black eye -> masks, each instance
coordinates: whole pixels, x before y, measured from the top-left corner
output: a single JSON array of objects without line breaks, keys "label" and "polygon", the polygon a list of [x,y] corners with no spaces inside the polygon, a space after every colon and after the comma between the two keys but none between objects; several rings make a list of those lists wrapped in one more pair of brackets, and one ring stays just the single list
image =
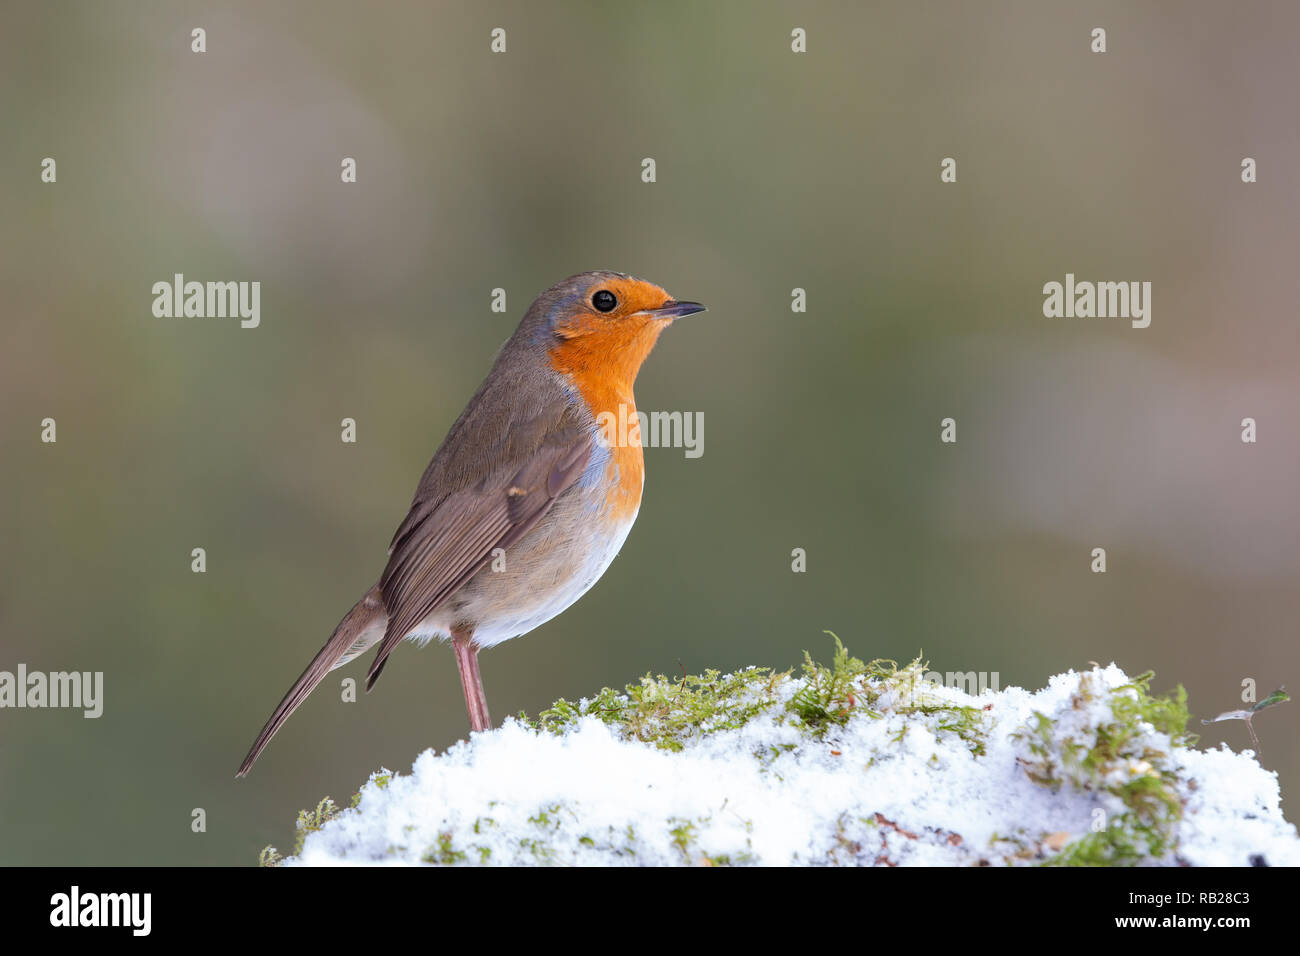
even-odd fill
[{"label": "black eye", "polygon": [[606,290],[600,290],[593,295],[592,300],[593,307],[601,312],[609,312],[615,308],[617,304],[617,300],[614,294]]}]

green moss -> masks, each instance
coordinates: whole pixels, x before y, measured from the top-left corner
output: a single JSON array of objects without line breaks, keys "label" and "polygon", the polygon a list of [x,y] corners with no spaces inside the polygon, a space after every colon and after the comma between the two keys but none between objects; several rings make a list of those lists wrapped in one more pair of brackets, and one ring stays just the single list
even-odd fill
[{"label": "green moss", "polygon": [[[342,811],[328,795],[319,802],[314,810],[300,810],[297,818],[294,856],[301,853],[308,834],[317,831]],[[274,846],[267,845],[259,855],[259,866],[275,866],[284,860]],[[392,772],[384,770],[372,774],[371,781],[380,789],[386,789],[392,778]],[[363,793],[358,791],[350,797],[349,808],[358,809]]]},{"label": "green moss", "polygon": [[[879,719],[889,714],[920,715],[939,718],[930,726],[935,735],[952,734],[959,736],[975,756],[984,755],[986,744],[985,714],[979,707],[954,704],[936,693],[937,686],[923,677],[929,665],[918,657],[901,669],[894,660],[878,659],[865,663],[849,654],[836,634],[827,630],[835,645],[831,666],[816,664],[806,650],[803,671],[805,682],[786,707],[796,721],[816,738],[824,737],[832,727],[845,725],[855,713]],[[901,744],[909,727],[905,724],[892,739]]]},{"label": "green moss", "polygon": [[[1028,861],[1044,856],[1040,842],[1031,840],[1022,828],[1015,834],[1002,834],[994,833],[990,839],[990,849],[995,851],[1001,850],[1004,862],[1012,862],[1016,860]],[[998,846],[1005,843],[1005,847]]]},{"label": "green moss", "polygon": [[[699,846],[700,825],[706,825],[712,822],[712,816],[705,816],[694,820],[670,817],[667,822],[671,844],[680,852],[683,863],[690,865],[715,866],[730,866],[746,864],[753,862],[752,855],[747,852],[734,856],[730,854],[714,854]],[[747,831],[752,829],[752,823],[746,822]]]},{"label": "green moss", "polygon": [[[959,738],[976,758],[985,755],[990,715],[981,707],[951,702],[952,694],[925,678],[929,666],[919,657],[902,668],[893,660],[863,661],[850,655],[836,635],[827,631],[835,645],[830,664],[819,664],[805,651],[801,675],[753,667],[725,677],[715,670],[674,678],[647,676],[617,692],[606,687],[594,698],[573,703],[561,699],[528,724],[540,732],[562,734],[583,717],[597,717],[621,736],[673,752],[709,734],[738,728],[761,716],[800,729],[800,743],[763,744],[754,752],[761,766],[777,774],[784,768],[779,759],[813,741],[834,749],[836,732],[855,717],[894,720],[888,740],[901,745],[909,731]],[[1183,812],[1170,750],[1196,742],[1187,731],[1187,700],[1182,687],[1163,697],[1150,694],[1148,673],[1117,689],[1106,688],[1092,673],[1081,675],[1069,709],[1057,712],[1058,720],[1037,712],[1011,736],[1021,744],[1020,766],[1033,783],[1056,790],[1064,788],[1095,795],[1097,808],[1109,810],[1109,825],[1062,846],[1066,833],[1033,834],[1022,831],[995,837],[979,861],[1034,862],[1061,865],[1112,865],[1162,859],[1174,850],[1174,829]],[[555,803],[537,807],[526,819],[532,830],[518,835],[518,847],[536,863],[556,862],[557,833],[572,833],[580,846],[598,856],[636,857],[639,838],[631,826],[587,832],[574,805]],[[885,844],[892,838],[872,817],[842,818],[834,847],[818,863],[892,863]],[[438,866],[489,861],[493,852],[474,838],[499,827],[493,816],[479,816],[454,846],[452,833],[444,833],[420,858]],[[710,818],[664,820],[671,843],[686,864],[735,865],[753,862],[750,853],[712,854],[700,844]],[[312,810],[299,813],[295,853],[301,853],[306,838],[342,811],[327,797]],[[889,743],[864,756],[864,769],[891,757]],[[266,847],[258,859],[262,865],[275,866],[282,860],[274,847]],[[394,775],[384,770],[370,779],[378,790],[388,787]],[[1087,726],[1076,725],[1071,710],[1089,715]],[[1098,697],[1105,695],[1105,719],[1096,719]],[[909,839],[919,838],[891,823],[893,830]]]},{"label": "green moss", "polygon": [[[618,692],[606,687],[593,699],[574,702],[559,700],[528,725],[553,733],[563,733],[584,716],[593,716],[616,728],[625,739],[637,739],[670,751],[680,751],[687,741],[708,733],[738,728],[778,705],[783,685],[791,680],[792,672],[752,667],[724,677],[716,670],[675,678],[646,676]],[[895,661],[882,659],[865,662],[850,655],[834,632],[826,632],[835,643],[831,664],[819,664],[805,651],[801,685],[784,704],[784,716],[819,739],[858,713],[880,719],[888,712],[939,716],[934,732],[957,734],[977,756],[985,751],[983,712],[978,707],[954,705],[931,693],[933,686],[922,677],[927,665],[918,659],[901,669]],[[767,761],[780,754],[769,751],[756,755]]]},{"label": "green moss", "polygon": [[[1029,779],[1038,784],[1056,790],[1061,786],[1062,780],[1054,753],[1055,743],[1055,722],[1045,714],[1035,711],[1029,724],[1013,732],[1012,738],[1025,744],[1029,752],[1039,759],[1032,761],[1021,759],[1021,764]],[[1077,752],[1073,742],[1066,742],[1071,752]]]},{"label": "green moss", "polygon": [[[1129,865],[1166,856],[1174,848],[1174,829],[1183,814],[1171,752],[1176,747],[1191,746],[1197,738],[1187,733],[1188,714],[1185,689],[1178,687],[1169,696],[1157,697],[1149,693],[1150,672],[1106,693],[1111,717],[1066,733],[1041,712],[1011,736],[1024,744],[1032,759],[1019,759],[1029,779],[1041,786],[1110,795],[1120,800],[1124,810],[1110,814],[1105,826],[1074,841],[1044,861],[1050,865]],[[1082,674],[1071,702],[1073,710],[1083,711],[1094,703],[1099,693],[1093,674]],[[1169,737],[1170,747],[1153,746],[1151,730]]]},{"label": "green moss", "polygon": [[534,861],[540,864],[552,864],[555,859],[555,853],[552,847],[545,841],[533,838],[522,838],[519,842],[520,847],[528,851]]},{"label": "green moss", "polygon": [[283,859],[275,847],[271,845],[266,845],[259,854],[258,866],[263,867],[273,867],[278,865]]},{"label": "green moss", "polygon": [[582,847],[615,857],[636,857],[635,846],[637,839],[634,828],[629,825],[623,828],[608,827],[604,837],[598,837],[588,833],[583,833],[577,841]]},{"label": "green moss", "polygon": [[555,803],[539,810],[535,815],[528,818],[529,823],[546,830],[558,831],[562,827],[561,811],[567,811],[568,815],[577,820],[577,815],[572,810],[561,803]]},{"label": "green moss", "polygon": [[[836,634],[826,631],[835,644],[830,665],[819,665],[805,650],[801,686],[792,694],[784,689],[793,672],[751,667],[727,676],[712,668],[699,675],[645,677],[619,691],[606,688],[593,698],[575,703],[561,699],[532,721],[521,713],[520,720],[538,730],[558,734],[570,729],[581,717],[594,716],[614,728],[625,739],[636,739],[670,751],[680,751],[687,741],[712,733],[739,728],[762,714],[774,712],[779,722],[789,720],[819,740],[857,714],[879,719],[887,713],[933,716],[932,728],[937,735],[957,734],[976,755],[984,753],[982,710],[953,705],[930,693],[934,686],[924,680],[925,665],[918,659],[902,669],[892,660],[861,661],[849,654]],[[339,811],[328,798],[314,811],[300,813],[296,853],[300,853],[307,834],[316,830]],[[574,810],[558,805],[540,808],[528,821],[543,830],[557,831],[561,825],[558,815],[562,809],[576,821]],[[591,841],[592,846],[620,855],[635,855],[636,838],[630,827],[622,840]],[[762,748],[755,756],[766,766],[797,747],[793,743]],[[672,829],[675,844],[689,857],[691,822]],[[428,862],[460,862],[454,850],[450,859],[440,846],[424,854]],[[548,856],[543,844],[530,837],[520,843],[540,860]],[[698,854],[703,860],[718,863],[747,862],[748,854],[727,858]],[[385,769],[370,778],[380,790],[388,786],[393,775]],[[474,825],[476,835],[484,825],[496,826],[492,818],[479,818]],[[906,724],[894,738],[901,742],[906,731]],[[358,792],[350,805],[357,807],[361,798]]]},{"label": "green moss", "polygon": [[463,862],[468,858],[464,850],[459,850],[454,847],[452,834],[448,832],[439,834],[436,846],[430,848],[421,856],[421,862],[432,864],[451,865]]},{"label": "green moss", "polygon": [[330,820],[339,814],[341,810],[330,797],[326,796],[319,802],[314,810],[303,810],[299,812],[296,824],[296,837],[294,855],[301,854],[307,835],[319,830]]},{"label": "green moss", "polygon": [[819,665],[805,649],[803,669],[805,684],[793,696],[786,708],[803,726],[822,737],[830,726],[846,724],[855,711],[864,711],[874,718],[883,715],[871,707],[886,689],[879,684],[894,682],[900,673],[896,662],[884,659],[865,663],[849,654],[836,634],[826,631],[834,641],[835,649],[830,666]]},{"label": "green moss", "polygon": [[692,862],[690,851],[690,846],[695,838],[696,828],[694,823],[676,818],[669,818],[669,832],[672,838],[672,843],[682,854],[685,862]]},{"label": "green moss", "polygon": [[1092,833],[1066,846],[1056,855],[1045,861],[1043,865],[1058,866],[1133,866],[1155,857],[1163,856],[1170,845],[1160,829],[1151,827],[1136,815],[1126,813],[1113,818],[1105,829]]},{"label": "green moss", "polygon": [[[594,699],[572,702],[559,699],[535,721],[524,721],[532,727],[561,734],[584,716],[593,716],[616,728],[625,739],[637,739],[670,751],[680,751],[687,741],[708,733],[738,728],[776,706],[783,697],[782,688],[792,679],[792,672],[752,667],[723,678],[717,670],[675,678],[647,676],[620,692],[605,687]],[[953,704],[933,693],[934,686],[923,678],[927,665],[918,658],[902,669],[894,660],[880,659],[864,662],[850,655],[834,632],[826,631],[835,644],[830,665],[819,664],[805,650],[801,685],[784,703],[782,715],[820,740],[858,713],[879,719],[887,712],[939,717],[933,728],[937,735],[956,734],[976,756],[985,753],[984,713],[980,708]],[[794,745],[784,745],[755,754],[768,763]]]},{"label": "green moss", "polygon": [[584,716],[593,716],[616,728],[625,739],[637,739],[667,750],[680,751],[687,740],[705,733],[738,728],[777,703],[777,688],[789,673],[777,674],[763,668],[749,668],[726,677],[711,669],[700,675],[685,675],[679,679],[647,675],[637,684],[628,684],[621,693],[606,687],[593,699],[576,703],[560,700],[539,715],[538,720],[530,725],[552,733],[562,733]]}]

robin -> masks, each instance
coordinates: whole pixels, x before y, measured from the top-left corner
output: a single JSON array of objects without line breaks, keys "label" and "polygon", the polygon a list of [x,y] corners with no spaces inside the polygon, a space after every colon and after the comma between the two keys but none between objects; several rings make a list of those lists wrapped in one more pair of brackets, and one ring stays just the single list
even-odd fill
[{"label": "robin", "polygon": [[379,644],[365,681],[369,692],[396,645],[405,638],[423,644],[435,637],[452,643],[472,731],[488,730],[491,723],[478,665],[478,651],[532,631],[572,605],[602,576],[623,544],[638,514],[645,470],[639,442],[612,442],[606,427],[625,406],[625,422],[635,413],[633,381],[662,331],[677,318],[704,311],[702,303],[675,300],[658,286],[618,272],[587,272],[566,279],[536,298],[424,472],[407,514],[391,540],[388,562],[378,582],[355,604],[273,712],[237,772],[245,776],[275,733],[329,672]]}]

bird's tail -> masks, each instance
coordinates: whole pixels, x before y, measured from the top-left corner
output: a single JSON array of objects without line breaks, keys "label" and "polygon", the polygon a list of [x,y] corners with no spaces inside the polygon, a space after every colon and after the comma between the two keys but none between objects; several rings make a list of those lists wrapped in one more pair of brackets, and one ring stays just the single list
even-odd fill
[{"label": "bird's tail", "polygon": [[237,773],[237,777],[245,776],[268,743],[289,717],[330,671],[349,662],[383,637],[387,624],[387,616],[379,586],[375,585],[344,617],[332,635],[281,701],[257,737]]}]

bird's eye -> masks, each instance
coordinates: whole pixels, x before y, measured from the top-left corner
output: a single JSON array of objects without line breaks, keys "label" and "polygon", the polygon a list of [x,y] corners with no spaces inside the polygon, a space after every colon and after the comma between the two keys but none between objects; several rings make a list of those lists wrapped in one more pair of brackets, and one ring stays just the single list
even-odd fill
[{"label": "bird's eye", "polygon": [[612,311],[617,306],[617,300],[614,294],[606,290],[600,290],[595,293],[592,298],[592,303],[595,309],[603,313]]}]

